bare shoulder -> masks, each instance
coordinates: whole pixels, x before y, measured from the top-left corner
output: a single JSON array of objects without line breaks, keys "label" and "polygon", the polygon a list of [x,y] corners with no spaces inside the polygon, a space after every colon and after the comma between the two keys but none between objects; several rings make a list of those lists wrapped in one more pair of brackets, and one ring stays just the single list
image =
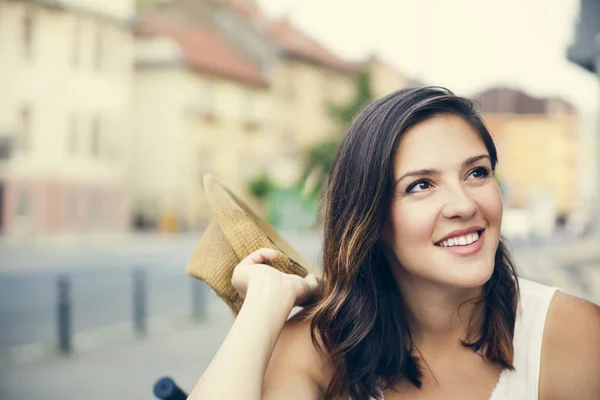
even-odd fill
[{"label": "bare shoulder", "polygon": [[[332,370],[327,356],[321,353],[312,341],[310,329],[311,320],[304,311],[300,311],[286,323],[279,337],[266,372],[264,385],[266,398],[296,398],[300,399],[313,398],[321,398],[332,376]],[[290,397],[290,391],[294,391],[294,397]]]},{"label": "bare shoulder", "polygon": [[549,308],[544,334],[540,378],[540,399],[600,399],[600,342],[600,307],[583,299],[558,292],[554,296]]}]

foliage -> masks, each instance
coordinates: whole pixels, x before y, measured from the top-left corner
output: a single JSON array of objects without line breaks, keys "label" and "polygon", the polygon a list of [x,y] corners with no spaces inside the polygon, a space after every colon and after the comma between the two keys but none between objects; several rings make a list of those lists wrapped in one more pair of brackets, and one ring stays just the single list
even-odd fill
[{"label": "foliage", "polygon": [[351,124],[352,121],[362,108],[372,101],[374,97],[372,93],[370,73],[366,69],[362,69],[357,75],[355,79],[356,90],[354,98],[349,103],[342,105],[330,105],[329,108],[330,113],[335,120],[342,125],[344,129]]},{"label": "foliage", "polygon": [[309,175],[315,171],[321,176],[325,176],[332,168],[334,159],[338,148],[340,144],[340,138],[335,137],[307,149],[305,156],[306,167],[303,176],[303,181],[307,179]]},{"label": "foliage", "polygon": [[272,182],[267,173],[264,172],[256,176],[248,182],[248,189],[251,194],[257,198],[263,200],[267,197],[270,191],[274,189],[277,186]]},{"label": "foliage", "polygon": [[324,186],[334,161],[336,153],[341,141],[343,134],[352,122],[355,117],[362,108],[373,100],[370,75],[368,71],[364,69],[357,74],[355,82],[356,87],[355,96],[349,103],[341,105],[329,105],[329,111],[332,117],[337,123],[341,131],[336,133],[333,137],[308,148],[305,154],[305,168],[302,177],[303,182],[312,174],[316,171],[318,176],[317,181],[314,185],[316,192],[320,193]]}]

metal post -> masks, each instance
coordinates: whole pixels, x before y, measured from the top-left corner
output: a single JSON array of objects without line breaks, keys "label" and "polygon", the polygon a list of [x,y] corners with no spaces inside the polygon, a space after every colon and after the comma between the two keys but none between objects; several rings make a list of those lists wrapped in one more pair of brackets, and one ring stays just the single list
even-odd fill
[{"label": "metal post", "polygon": [[[595,199],[596,206],[593,212],[595,212],[595,222],[594,233],[600,234],[600,123],[599,118],[597,115],[596,124],[596,134],[597,138],[596,151],[596,192],[594,197]],[[598,77],[598,81],[600,84],[600,32],[598,32],[595,38],[595,51],[596,49],[595,67],[596,73]]]},{"label": "metal post", "polygon": [[71,353],[72,347],[72,329],[71,312],[72,308],[71,304],[70,287],[70,280],[67,274],[62,274],[58,276],[57,283],[57,317],[58,339],[58,346],[60,353],[67,355]]},{"label": "metal post", "polygon": [[141,337],[146,336],[147,332],[147,297],[146,293],[147,279],[147,275],[145,269],[141,268],[135,268],[133,271],[133,312],[134,332]]},{"label": "metal post", "polygon": [[192,319],[198,321],[204,320],[206,317],[206,302],[207,298],[206,293],[206,288],[204,282],[198,279],[191,279],[192,301]]}]

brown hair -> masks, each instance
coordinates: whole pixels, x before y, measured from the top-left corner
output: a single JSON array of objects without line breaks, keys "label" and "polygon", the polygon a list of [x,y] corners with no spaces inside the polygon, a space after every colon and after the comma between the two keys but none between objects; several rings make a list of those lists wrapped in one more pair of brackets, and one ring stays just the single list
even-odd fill
[{"label": "brown hair", "polygon": [[[419,364],[411,353],[413,343],[407,321],[398,307],[402,299],[380,241],[380,235],[391,203],[393,183],[393,158],[403,133],[417,124],[440,114],[459,115],[477,131],[488,150],[493,170],[497,163],[497,151],[473,101],[455,95],[447,89],[438,87],[421,87],[400,90],[367,105],[355,119],[341,143],[328,182],[324,213],[324,250],[323,259],[324,277],[323,298],[311,312],[311,335],[314,344],[330,358],[334,368],[334,375],[327,389],[326,398],[349,395],[355,400],[380,396],[379,381],[391,387],[405,378],[417,387],[421,386],[421,374]],[[512,343],[518,298],[518,284],[515,270],[506,245],[501,238],[496,253],[493,274],[485,285],[478,303],[483,309],[483,321],[470,321],[470,333],[462,344],[480,353],[488,360],[500,364],[506,369],[514,369]]]}]

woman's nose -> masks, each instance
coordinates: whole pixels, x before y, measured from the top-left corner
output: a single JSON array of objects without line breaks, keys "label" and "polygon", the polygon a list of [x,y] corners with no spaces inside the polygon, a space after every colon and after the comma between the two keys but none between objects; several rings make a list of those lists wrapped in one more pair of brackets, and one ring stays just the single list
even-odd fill
[{"label": "woman's nose", "polygon": [[478,213],[478,207],[472,196],[461,187],[457,187],[450,190],[443,194],[448,197],[447,198],[443,208],[442,213],[445,218],[452,219],[458,218],[467,220],[472,218]]}]

